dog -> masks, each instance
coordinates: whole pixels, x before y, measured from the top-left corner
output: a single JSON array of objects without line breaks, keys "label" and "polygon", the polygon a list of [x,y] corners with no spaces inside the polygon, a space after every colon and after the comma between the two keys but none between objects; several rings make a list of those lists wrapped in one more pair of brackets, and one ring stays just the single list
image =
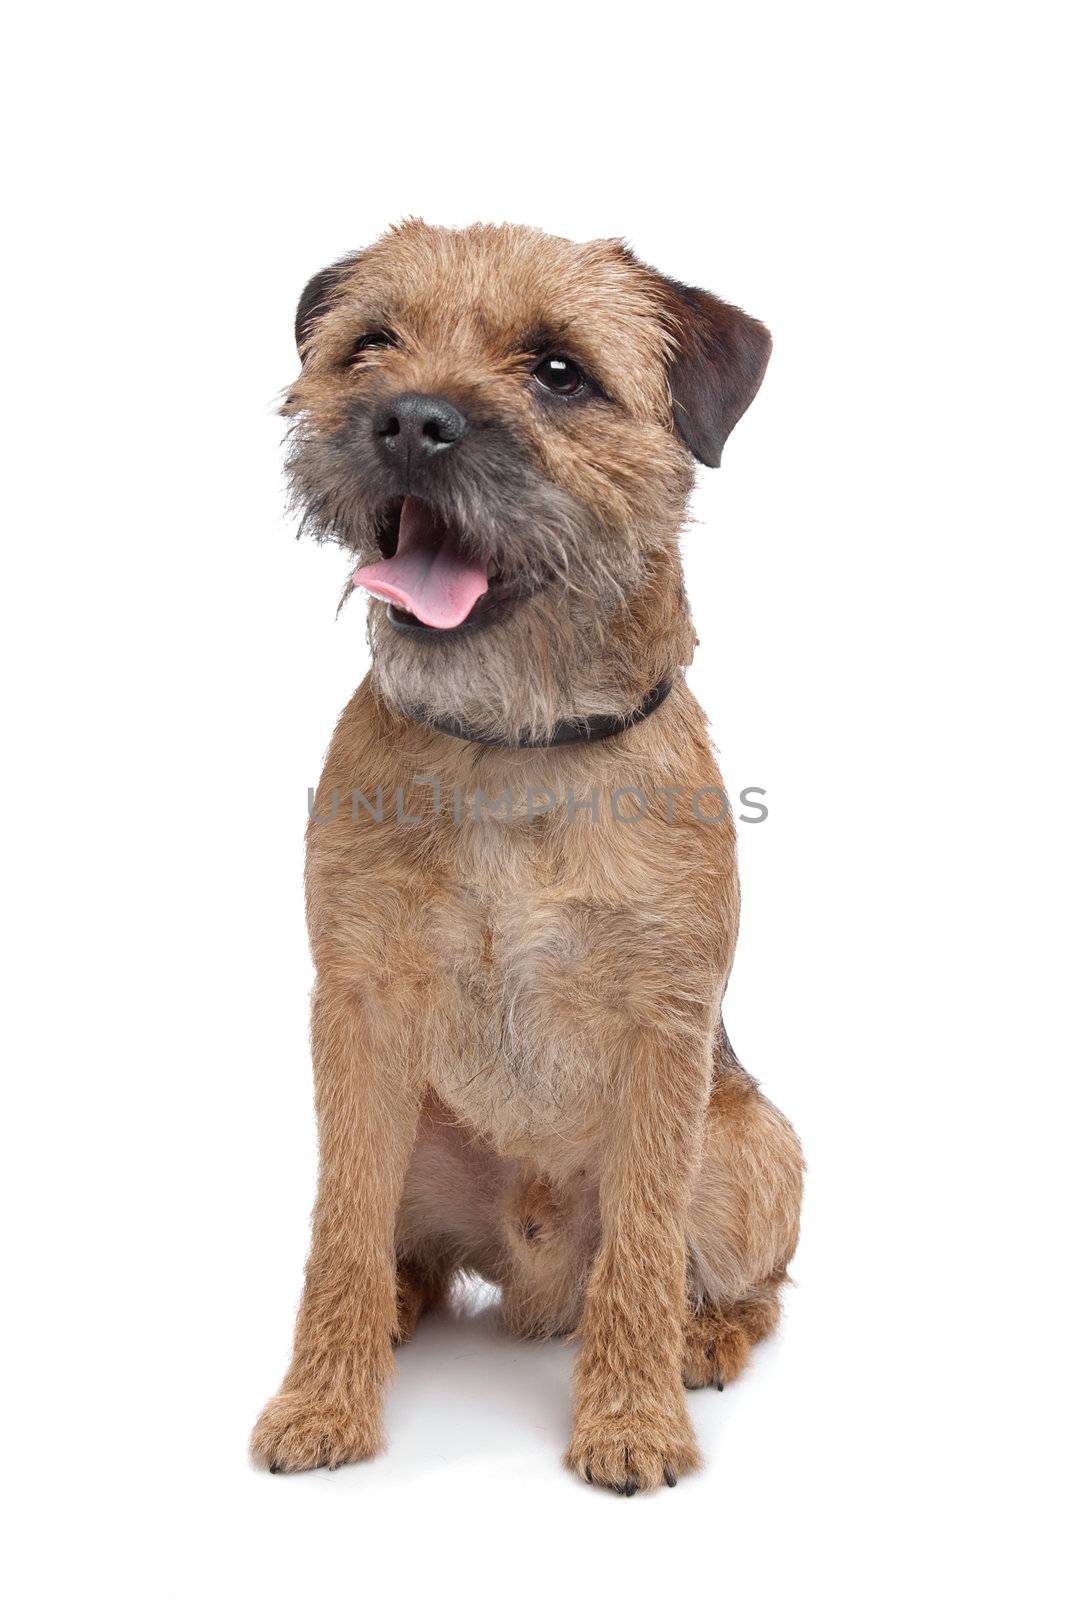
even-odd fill
[{"label": "dog", "polygon": [[283,1473],[369,1458],[382,1447],[382,1395],[400,1342],[464,1273],[499,1286],[504,1322],[519,1335],[577,1339],[572,1437],[564,1460],[587,1482],[629,1494],[669,1484],[700,1463],[683,1391],[732,1380],[774,1326],[798,1235],[803,1163],[795,1133],[736,1060],[720,1018],[739,923],[735,833],[710,745],[703,715],[683,679],[695,645],[678,547],[696,462],[718,467],[725,440],[758,391],[771,349],[768,330],[734,306],[654,272],[617,239],[578,244],[518,226],[431,227],[411,220],[309,282],[295,317],[301,370],[282,407],[292,426],[288,471],[305,530],[355,553],[354,586],[368,592],[372,666],[336,726],[307,830],[307,917],[316,972],[311,1031],[320,1150],[319,1186],[291,1366],[252,1434],[253,1460]]}]

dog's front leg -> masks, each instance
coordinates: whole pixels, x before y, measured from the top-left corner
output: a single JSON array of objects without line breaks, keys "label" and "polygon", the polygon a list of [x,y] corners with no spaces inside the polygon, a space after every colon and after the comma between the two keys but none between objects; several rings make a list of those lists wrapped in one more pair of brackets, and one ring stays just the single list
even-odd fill
[{"label": "dog's front leg", "polygon": [[319,1185],[303,1297],[297,1320],[292,1361],[280,1392],[266,1407],[252,1436],[252,1457],[273,1471],[293,1471],[366,1458],[380,1448],[382,1388],[393,1368],[392,1344],[396,1331],[395,1218],[416,1129],[418,1095],[410,1070],[411,1053],[400,1029],[377,997],[363,1004],[356,988],[319,979],[313,1007],[312,1038],[319,1134]]},{"label": "dog's front leg", "polygon": [[644,1027],[626,1038],[614,1076],[618,1092],[607,1131],[600,1183],[602,1242],[588,1285],[576,1368],[574,1428],[566,1460],[587,1482],[611,1486],[624,1495],[674,1481],[699,1461],[682,1385],[682,1338],[686,1291],[685,1223],[709,1083],[706,1050]]}]

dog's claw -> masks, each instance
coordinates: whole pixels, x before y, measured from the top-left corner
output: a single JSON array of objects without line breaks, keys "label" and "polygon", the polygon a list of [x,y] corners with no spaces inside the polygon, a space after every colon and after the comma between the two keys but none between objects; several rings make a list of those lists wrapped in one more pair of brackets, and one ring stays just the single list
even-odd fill
[{"label": "dog's claw", "polygon": [[628,1477],[623,1487],[622,1492],[626,1497],[631,1497],[636,1493],[637,1487],[637,1481],[632,1477]]},{"label": "dog's claw", "polygon": [[717,1391],[721,1393],[724,1389],[724,1381],[718,1381],[716,1385]]},{"label": "dog's claw", "polygon": [[270,1474],[275,1475],[281,1471],[279,1463],[275,1462],[272,1462],[269,1467]]},{"label": "dog's claw", "polygon": [[664,1481],[667,1487],[674,1488],[677,1484],[677,1479],[671,1468],[664,1467]]}]

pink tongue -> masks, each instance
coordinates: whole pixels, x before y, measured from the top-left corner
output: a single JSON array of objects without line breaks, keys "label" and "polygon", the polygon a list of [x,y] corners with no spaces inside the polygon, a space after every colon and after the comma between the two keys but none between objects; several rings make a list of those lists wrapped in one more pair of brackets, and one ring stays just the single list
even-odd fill
[{"label": "pink tongue", "polygon": [[402,503],[397,552],[394,556],[359,568],[353,577],[353,583],[415,615],[422,623],[434,628],[452,628],[463,622],[488,586],[486,562],[461,555],[451,534],[436,523],[432,511],[423,501],[409,496]]}]

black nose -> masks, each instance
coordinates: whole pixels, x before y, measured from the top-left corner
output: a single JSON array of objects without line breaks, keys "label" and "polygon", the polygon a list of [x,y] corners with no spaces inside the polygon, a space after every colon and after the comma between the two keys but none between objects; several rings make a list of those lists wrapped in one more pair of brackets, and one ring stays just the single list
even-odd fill
[{"label": "black nose", "polygon": [[389,456],[403,463],[409,470],[454,447],[466,432],[467,422],[463,414],[443,397],[429,394],[408,393],[389,399],[377,413],[375,427],[381,446]]}]

